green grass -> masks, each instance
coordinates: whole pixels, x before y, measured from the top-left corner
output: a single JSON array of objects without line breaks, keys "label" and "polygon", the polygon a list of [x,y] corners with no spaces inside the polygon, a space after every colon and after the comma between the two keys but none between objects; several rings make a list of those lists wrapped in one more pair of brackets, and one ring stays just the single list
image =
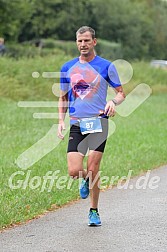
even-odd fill
[{"label": "green grass", "polygon": [[[53,83],[59,80],[42,78],[42,72],[56,72],[60,71],[60,68],[63,63],[71,59],[71,57],[63,54],[64,53],[51,56],[43,57],[39,57],[26,59],[22,58],[17,60],[10,58],[1,57],[0,66],[0,96],[9,98],[16,101],[25,99],[30,100],[36,99],[37,100],[41,100],[56,99],[51,90]],[[167,92],[167,85],[166,81],[167,77],[167,71],[161,69],[157,69],[150,66],[150,63],[146,62],[128,62],[132,64],[133,70],[133,77],[129,83],[124,86],[126,93],[130,92],[135,86],[141,83],[145,83],[151,86],[153,93],[162,93]],[[39,78],[32,78],[32,72],[39,72],[40,76]]]},{"label": "green grass", "polygon": [[124,85],[124,88],[126,92],[128,92],[132,90],[135,86],[141,83],[143,83],[147,84],[152,88],[153,94],[155,94],[167,93],[167,81],[166,83],[167,77],[167,71],[165,70],[164,69],[151,67],[150,62],[146,62],[140,61],[142,62],[130,62],[133,68],[133,77],[128,84]]},{"label": "green grass", "polygon": [[[67,142],[67,137],[53,150],[27,170],[24,175],[17,175],[13,182],[17,185],[18,180],[25,180],[27,171],[31,171],[30,177],[26,189],[18,189],[12,190],[9,186],[9,178],[13,173],[21,170],[16,164],[16,160],[20,154],[44,136],[56,121],[56,119],[45,120],[33,119],[33,112],[54,112],[54,108],[49,109],[43,108],[19,108],[16,103],[21,100],[54,100],[55,96],[50,92],[54,80],[48,80],[41,78],[33,79],[30,72],[37,71],[41,73],[44,71],[58,71],[61,64],[69,58],[58,54],[57,58],[51,57],[15,61],[11,59],[2,58],[1,79],[0,77],[1,95],[0,107],[1,121],[0,130],[1,134],[0,183],[0,228],[27,220],[33,218],[51,208],[61,206],[66,203],[78,198],[78,181],[74,181],[70,190],[64,189],[61,190],[56,188],[56,179],[51,192],[47,191],[49,183],[43,193],[40,186],[32,191],[29,183],[34,176],[39,176],[42,182],[47,171],[52,171],[61,170],[58,176],[67,175],[66,150]],[[166,150],[167,134],[166,136],[167,113],[166,101],[167,99],[166,87],[164,77],[166,73],[156,69],[158,75],[152,79],[152,76],[144,81],[143,80],[150,70],[148,63],[134,63],[136,77],[134,73],[134,85],[144,82],[151,85],[154,90],[153,95],[127,118],[123,118],[118,115],[113,119],[116,125],[116,131],[108,140],[103,159],[101,164],[102,176],[120,176],[127,175],[129,170],[133,170],[132,175],[136,175],[142,172],[159,166],[167,163]],[[145,75],[141,64],[145,64]],[[162,82],[159,75],[162,75]],[[142,73],[138,70],[141,69]]]},{"label": "green grass", "polygon": [[[14,58],[9,58],[1,57],[0,66],[0,96],[9,98],[16,101],[27,99],[25,100],[31,100],[35,99],[37,100],[41,100],[56,99],[52,92],[52,87],[53,83],[58,82],[58,79],[51,79],[43,78],[42,75],[43,72],[59,72],[62,64],[66,61],[70,59],[70,57],[63,54],[59,54],[55,56],[46,57],[26,58],[22,58],[18,60],[12,59]],[[40,75],[39,78],[32,78],[32,72],[39,72]]]}]

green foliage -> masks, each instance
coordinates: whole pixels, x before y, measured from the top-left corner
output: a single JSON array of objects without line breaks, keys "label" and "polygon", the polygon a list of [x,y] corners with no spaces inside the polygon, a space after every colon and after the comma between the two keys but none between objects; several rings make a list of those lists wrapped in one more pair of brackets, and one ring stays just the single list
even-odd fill
[{"label": "green foliage", "polygon": [[24,43],[26,44],[12,44],[8,45],[7,50],[5,55],[9,57],[12,57],[16,59],[23,58],[21,57],[33,58],[37,56],[39,56],[43,57],[49,55],[56,55],[60,53],[64,54],[63,53],[63,51],[61,51],[57,48],[59,47],[47,48],[36,47],[36,46],[32,44],[31,46],[29,43]]},{"label": "green foliage", "polygon": [[40,54],[39,49],[35,47],[31,46],[24,46],[17,44],[10,44],[12,45],[8,45],[6,53],[7,56],[12,57],[17,59],[23,57],[34,57]]},{"label": "green foliage", "polygon": [[[41,1],[35,0],[17,0],[13,1],[7,0],[0,0],[1,9],[0,10],[0,36],[4,37],[7,43],[10,41],[20,42],[37,39],[46,39],[50,38],[58,40],[75,41],[75,33],[78,28],[83,25],[87,25],[91,26],[96,30],[97,38],[103,39],[111,42],[118,43],[112,50],[112,57],[116,57],[121,54],[124,59],[149,59],[153,58],[162,59],[167,59],[167,14],[167,2],[159,0],[143,0],[139,1],[135,0],[109,0],[105,1],[99,0],[90,0],[86,1],[82,0],[78,1],[72,0],[45,0]],[[67,51],[73,50],[70,54],[74,55],[75,51],[73,45],[69,42]],[[120,53],[119,45],[121,45],[121,51]],[[104,52],[102,54],[107,55]]]},{"label": "green foliage", "polygon": [[[7,55],[8,56],[16,58],[25,57],[34,57],[40,55],[40,56],[44,56],[58,53],[58,51],[64,52],[66,55],[70,55],[73,57],[77,57],[79,54],[76,44],[74,41],[65,41],[50,39],[42,39],[41,41],[42,47],[36,47],[35,45],[35,41],[26,42],[19,45],[17,44],[12,44],[8,46]],[[96,48],[95,48],[98,55],[105,58],[110,60],[114,60],[120,58],[122,58],[122,49],[121,44],[113,42],[110,42],[106,40],[98,39],[98,42]]]},{"label": "green foliage", "polygon": [[18,37],[20,33],[24,27],[24,23],[29,21],[31,19],[32,11],[34,7],[34,0],[23,0],[25,1],[19,0],[12,1],[8,0],[0,0],[0,36],[4,37],[7,40],[17,41]]},{"label": "green foliage", "polygon": [[19,37],[19,41],[28,40],[34,38],[47,38],[51,37],[55,39],[71,40],[75,40],[75,30],[85,23],[89,25],[95,22],[95,18],[92,14],[92,6],[89,1],[85,2],[84,0],[77,1],[73,0],[68,1],[64,0],[44,0],[42,1],[34,0],[34,6],[31,18],[28,22],[24,22],[24,29],[21,30]]},{"label": "green foliage", "polygon": [[43,39],[44,48],[56,48],[61,50],[65,52],[65,54],[70,55],[74,57],[76,57],[79,53],[75,42],[73,41],[65,41],[49,39]]},{"label": "green foliage", "polygon": [[[166,51],[161,48],[161,56],[160,53],[160,47],[167,46],[167,40],[164,39],[167,35],[166,25],[167,19],[165,12],[167,12],[167,3],[163,3],[160,1],[141,1],[124,0],[120,1],[114,0],[108,0],[106,5],[100,0],[91,0],[95,5],[95,12],[99,19],[99,25],[97,30],[99,37],[108,40],[119,42],[121,42],[123,49],[123,56],[125,59],[134,58],[142,59],[143,58],[149,58],[154,57],[163,58],[167,57]],[[157,50],[153,52],[152,47]],[[160,31],[160,39],[158,28]]]},{"label": "green foliage", "polygon": [[[107,59],[114,60],[112,59],[117,59],[122,57],[122,49],[120,44],[118,43],[110,42],[105,40],[99,39],[98,38],[98,42],[96,48],[95,48],[98,55]],[[65,41],[49,39],[43,39],[44,48],[57,48],[65,52],[65,54],[72,55],[70,56],[76,57],[79,53],[75,42],[73,41]]]},{"label": "green foliage", "polygon": [[114,60],[121,58],[122,58],[123,54],[122,56],[122,48],[120,43],[112,42],[110,42],[106,40],[98,39],[98,42],[96,48],[97,54],[100,55],[100,56],[113,61]]}]

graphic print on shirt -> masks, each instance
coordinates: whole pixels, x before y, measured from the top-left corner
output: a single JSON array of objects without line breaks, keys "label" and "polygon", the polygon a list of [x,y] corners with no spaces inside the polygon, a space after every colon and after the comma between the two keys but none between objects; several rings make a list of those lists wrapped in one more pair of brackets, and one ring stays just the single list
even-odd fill
[{"label": "graphic print on shirt", "polygon": [[82,100],[85,98],[92,98],[93,94],[94,94],[97,92],[100,85],[100,76],[96,70],[94,69],[88,64],[83,64],[83,66],[80,65],[82,64],[75,64],[70,70],[70,78],[71,82],[70,82],[73,94],[75,98],[81,98]]}]

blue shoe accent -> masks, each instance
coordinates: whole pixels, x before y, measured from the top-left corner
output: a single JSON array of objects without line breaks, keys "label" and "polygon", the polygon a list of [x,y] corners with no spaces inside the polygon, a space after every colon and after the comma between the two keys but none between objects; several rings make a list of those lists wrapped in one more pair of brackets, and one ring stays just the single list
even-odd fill
[{"label": "blue shoe accent", "polygon": [[89,221],[88,225],[91,226],[101,226],[101,222],[99,214],[96,210],[90,210],[89,215]]},{"label": "blue shoe accent", "polygon": [[89,195],[89,179],[85,180],[86,179],[83,179],[80,186],[80,195],[82,199],[86,199]]}]

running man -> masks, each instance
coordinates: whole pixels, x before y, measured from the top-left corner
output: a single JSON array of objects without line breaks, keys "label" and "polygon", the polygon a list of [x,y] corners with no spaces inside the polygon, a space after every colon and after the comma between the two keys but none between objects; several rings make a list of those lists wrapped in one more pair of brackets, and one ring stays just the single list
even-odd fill
[{"label": "running man", "polygon": [[[88,225],[93,226],[100,226],[101,224],[100,216],[98,210],[98,204],[100,188],[99,187],[100,182],[99,169],[107,138],[108,130],[108,117],[115,115],[115,106],[123,102],[125,98],[125,95],[116,70],[113,64],[109,61],[97,55],[94,49],[97,43],[94,29],[87,26],[82,26],[76,33],[76,42],[80,55],[80,56],[69,61],[64,64],[61,69],[59,108],[59,114],[58,137],[64,139],[63,132],[65,125],[64,121],[67,110],[69,110],[70,122],[71,125],[67,152],[68,172],[71,177],[76,178],[82,177],[82,182],[80,188],[80,196],[84,199],[88,197],[90,192],[90,201],[89,220]],[[113,99],[107,102],[106,99],[108,86],[114,88],[116,94]],[[88,155],[87,162],[87,169],[83,169],[83,160],[86,155]]]}]

